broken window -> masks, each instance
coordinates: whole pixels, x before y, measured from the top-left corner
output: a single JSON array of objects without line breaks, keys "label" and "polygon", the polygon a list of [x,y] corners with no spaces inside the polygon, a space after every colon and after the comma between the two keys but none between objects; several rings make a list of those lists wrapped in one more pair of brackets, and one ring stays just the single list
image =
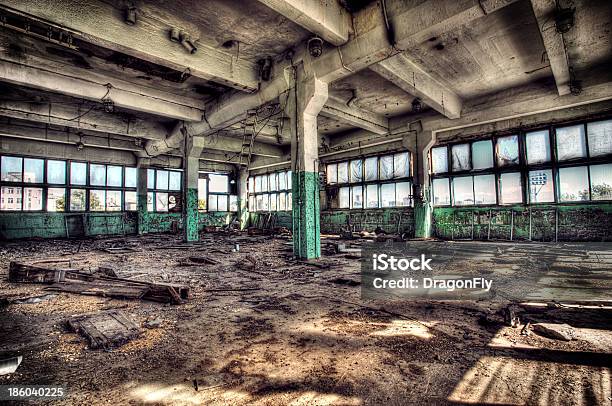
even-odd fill
[{"label": "broken window", "polygon": [[262,211],[263,203],[263,195],[256,195],[255,198],[255,210],[258,211]]},{"label": "broken window", "polygon": [[47,163],[47,182],[53,184],[66,184],[66,161],[48,160]]},{"label": "broken window", "polygon": [[367,185],[366,188],[366,207],[369,208],[377,208],[379,199],[378,198],[378,185]]},{"label": "broken window", "polygon": [[500,199],[500,204],[509,204],[522,203],[523,201],[522,187],[521,174],[517,172],[511,173],[505,173],[501,174],[499,179]]},{"label": "broken window", "polygon": [[137,187],[137,183],[138,169],[136,168],[130,167],[126,167],[125,170],[125,187],[131,188],[135,188]]},{"label": "broken window", "polygon": [[545,169],[541,170],[529,171],[529,199],[530,203],[547,203],[554,202],[554,191],[552,169]]},{"label": "broken window", "polygon": [[458,145],[453,145],[451,149],[452,161],[452,170],[455,172],[467,170],[471,170],[470,157],[470,148],[469,144],[460,144]]},{"label": "broken window", "polygon": [[380,165],[380,179],[385,180],[392,179],[394,171],[393,159],[393,155],[386,155],[380,157],[379,161]]},{"label": "broken window", "polygon": [[286,203],[286,193],[283,192],[279,194],[279,198],[278,209],[280,211],[285,211],[287,210]]},{"label": "broken window", "polygon": [[562,127],[556,129],[556,137],[557,159],[561,161],[578,158],[582,158],[586,157],[586,144],[584,130],[584,125],[573,125],[575,126]]},{"label": "broken window", "polygon": [[[203,179],[202,178],[198,179],[198,210],[206,210],[207,208],[207,193],[208,195],[207,186],[207,179]],[[254,178],[250,178],[251,181]]]},{"label": "broken window", "polygon": [[181,190],[181,172],[175,171],[170,171],[169,174],[169,190],[173,190],[176,191]]},{"label": "broken window", "polygon": [[363,208],[363,190],[362,186],[353,186],[351,189],[351,204],[350,208]]},{"label": "broken window", "polygon": [[587,128],[589,151],[589,156],[592,157],[602,156],[612,154],[612,119],[608,120],[588,123]]},{"label": "broken window", "polygon": [[350,182],[352,183],[361,182],[363,179],[363,172],[362,174],[363,166],[363,161],[360,159],[356,160],[351,160],[350,163]]},{"label": "broken window", "polygon": [[49,188],[47,191],[47,212],[65,212],[65,188]]},{"label": "broken window", "polygon": [[396,206],[412,206],[412,190],[410,182],[397,182],[396,185]]},{"label": "broken window", "polygon": [[91,186],[106,186],[106,169],[105,165],[95,164],[90,164],[90,177],[89,181]]},{"label": "broken window", "polygon": [[161,212],[168,212],[169,207],[168,206],[168,193],[156,192],[158,193],[155,193],[156,198],[155,201],[155,207],[156,211]]},{"label": "broken window", "polygon": [[148,192],[147,195],[147,211],[149,212],[153,212],[154,210],[154,193],[152,192]]},{"label": "broken window", "polygon": [[169,175],[168,171],[162,170],[156,170],[156,189],[161,190],[168,190],[169,179]]},{"label": "broken window", "polygon": [[342,187],[339,189],[338,198],[338,208],[349,208],[350,198],[350,192],[349,187]]},{"label": "broken window", "polygon": [[272,193],[274,194],[270,194],[270,211],[277,211],[278,198],[276,193]]},{"label": "broken window", "polygon": [[329,184],[333,184],[337,183],[338,179],[337,174],[337,164],[328,164],[326,168],[327,183]]},{"label": "broken window", "polygon": [[24,167],[23,182],[30,183],[44,183],[44,160],[40,159],[30,159],[26,158],[24,161]]},{"label": "broken window", "polygon": [[493,155],[492,140],[485,140],[483,141],[478,141],[471,144],[472,152],[472,157],[473,169],[476,170],[491,168],[493,167]]},{"label": "broken window", "polygon": [[450,205],[450,195],[449,178],[441,178],[439,179],[433,179],[433,206],[439,206]]},{"label": "broken window", "polygon": [[86,193],[85,189],[70,189],[70,211],[85,211],[86,207]]},{"label": "broken window", "polygon": [[154,189],[155,189],[155,170],[153,169],[147,169],[147,189],[151,190]]},{"label": "broken window", "polygon": [[133,191],[126,191],[125,194],[124,210],[129,211],[136,211],[137,209],[137,192]]},{"label": "broken window", "polygon": [[122,192],[120,191],[113,190],[110,190],[106,191],[106,211],[121,211],[121,196]]},{"label": "broken window", "polygon": [[496,191],[495,182],[495,175],[491,174],[492,175],[486,175],[474,176],[473,180],[474,186],[474,201],[476,205],[489,205],[497,203]]},{"label": "broken window", "polygon": [[229,198],[229,211],[232,212],[237,212],[238,210],[238,202],[237,195],[230,195]]},{"label": "broken window", "polygon": [[337,182],[340,183],[347,183],[349,182],[348,169],[348,161],[346,162],[341,162],[337,164],[337,172],[338,170],[337,178]]},{"label": "broken window", "polygon": [[70,162],[70,183],[73,185],[86,185],[87,181],[87,164],[80,162]]},{"label": "broken window", "polygon": [[448,162],[447,147],[440,147],[432,148],[431,153],[432,164],[431,162],[432,169],[432,173],[435,174],[445,173],[448,172]]},{"label": "broken window", "polygon": [[89,211],[104,211],[105,209],[106,196],[105,195],[105,190],[89,190]]},{"label": "broken window", "polygon": [[588,170],[586,166],[579,166],[581,167],[560,168],[558,173],[559,183],[558,187],[559,191],[559,201],[563,202],[568,201],[580,201],[589,200]]},{"label": "broken window", "polygon": [[13,186],[5,187],[3,186],[1,189],[1,200],[0,209],[8,211],[21,210],[22,208],[22,187],[11,187]]},{"label": "broken window", "polygon": [[228,211],[228,195],[217,195],[217,211],[220,211],[224,212]]},{"label": "broken window", "polygon": [[387,183],[380,185],[380,197],[381,207],[392,207],[396,205],[395,198],[395,183]]},{"label": "broken window", "polygon": [[394,178],[410,177],[410,160],[408,151],[407,152],[399,153],[394,155]]},{"label": "broken window", "polygon": [[[227,175],[217,174],[209,174],[209,193],[228,193],[229,190],[228,177]],[[263,183],[267,183],[267,176],[264,176],[263,179],[265,182]],[[267,191],[267,188],[262,187],[262,191]]]},{"label": "broken window", "polygon": [[378,158],[376,157],[365,158],[365,180],[368,181],[377,180],[378,178]]},{"label": "broken window", "polygon": [[551,156],[549,132],[548,130],[541,130],[527,133],[525,138],[527,155],[527,163],[530,165],[548,162],[551,160]]},{"label": "broken window", "polygon": [[254,195],[250,195],[248,199],[248,209],[250,212],[254,212],[257,211],[255,204],[255,197]]},{"label": "broken window", "polygon": [[263,211],[269,211],[269,205],[270,199],[268,194],[263,194],[262,197],[261,204],[262,202],[261,209]]},{"label": "broken window", "polygon": [[517,165],[519,162],[519,141],[517,135],[513,135],[511,136],[501,137],[497,139],[496,146],[497,163],[500,167],[513,165]]},{"label": "broken window", "polygon": [[27,188],[23,188],[23,211],[38,211],[42,210],[43,192],[43,188],[31,188],[25,187]]},{"label": "broken window", "polygon": [[602,164],[600,165],[594,165],[590,166],[590,175],[592,200],[612,200],[612,164]]},{"label": "broken window", "polygon": [[471,176],[464,177],[458,177],[452,178],[453,196],[453,204],[459,206],[466,205],[470,205],[474,204],[474,197],[473,180]]},{"label": "broken window", "polygon": [[21,182],[23,174],[23,158],[14,157],[2,156],[0,161],[1,171],[1,181],[17,182]]}]

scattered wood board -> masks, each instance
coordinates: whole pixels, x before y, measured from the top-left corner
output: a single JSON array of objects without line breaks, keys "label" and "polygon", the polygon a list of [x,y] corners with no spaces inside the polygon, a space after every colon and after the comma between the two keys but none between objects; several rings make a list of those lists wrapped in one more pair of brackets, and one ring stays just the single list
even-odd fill
[{"label": "scattered wood board", "polygon": [[115,310],[110,310],[92,315],[78,316],[67,321],[68,327],[73,331],[85,337],[88,341],[91,349],[103,349],[108,350],[118,347],[139,336],[141,332],[140,328],[121,311]]}]

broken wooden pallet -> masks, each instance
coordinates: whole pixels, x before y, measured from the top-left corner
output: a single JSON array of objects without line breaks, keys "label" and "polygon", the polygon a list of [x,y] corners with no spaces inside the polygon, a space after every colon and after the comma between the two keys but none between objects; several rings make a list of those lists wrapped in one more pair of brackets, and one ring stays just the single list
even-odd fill
[{"label": "broken wooden pallet", "polygon": [[84,336],[88,341],[91,349],[96,349],[101,348],[107,350],[118,347],[139,336],[141,332],[140,328],[121,311],[112,310],[91,315],[78,316],[67,321],[68,328],[73,331]]}]

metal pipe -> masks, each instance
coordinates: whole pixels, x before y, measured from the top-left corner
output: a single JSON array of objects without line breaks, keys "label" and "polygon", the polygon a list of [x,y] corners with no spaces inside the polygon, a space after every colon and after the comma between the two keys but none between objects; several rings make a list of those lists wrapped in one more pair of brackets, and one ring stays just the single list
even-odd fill
[{"label": "metal pipe", "polygon": [[351,151],[363,149],[386,144],[401,141],[404,139],[402,138],[394,138],[392,139],[386,140],[365,145],[361,145],[356,147],[352,147],[347,149],[340,150],[322,154],[319,154],[319,157],[326,157],[340,154]]}]

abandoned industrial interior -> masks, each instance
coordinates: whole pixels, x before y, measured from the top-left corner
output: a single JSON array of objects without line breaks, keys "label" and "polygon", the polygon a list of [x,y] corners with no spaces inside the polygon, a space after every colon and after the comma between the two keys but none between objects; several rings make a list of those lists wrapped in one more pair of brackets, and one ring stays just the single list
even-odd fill
[{"label": "abandoned industrial interior", "polygon": [[[612,405],[612,1],[603,0],[0,0],[0,403],[154,405]],[[401,278],[394,277],[392,261],[380,262],[398,252]]]}]

